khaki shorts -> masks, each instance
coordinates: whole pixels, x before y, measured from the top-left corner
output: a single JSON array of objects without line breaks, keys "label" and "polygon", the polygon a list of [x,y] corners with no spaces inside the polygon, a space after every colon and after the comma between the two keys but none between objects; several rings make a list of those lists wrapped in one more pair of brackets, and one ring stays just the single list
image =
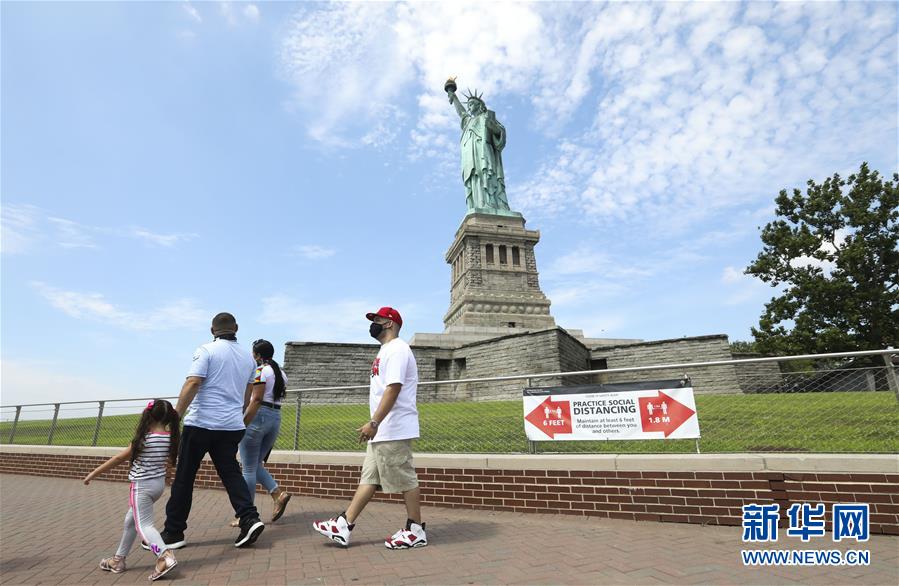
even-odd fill
[{"label": "khaki shorts", "polygon": [[417,476],[413,465],[412,450],[412,439],[369,443],[362,468],[360,484],[375,485],[380,485],[380,490],[387,493],[400,493],[415,489],[419,486]]}]

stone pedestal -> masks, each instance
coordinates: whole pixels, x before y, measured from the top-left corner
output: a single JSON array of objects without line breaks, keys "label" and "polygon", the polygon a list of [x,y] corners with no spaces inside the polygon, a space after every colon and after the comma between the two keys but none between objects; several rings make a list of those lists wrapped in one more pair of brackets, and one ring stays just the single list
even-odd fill
[{"label": "stone pedestal", "polygon": [[450,307],[444,317],[445,332],[450,335],[456,330],[463,332],[472,328],[509,329],[508,331],[535,330],[555,327],[555,320],[550,314],[550,301],[540,289],[534,249],[540,238],[539,231],[525,229],[525,219],[519,215],[503,215],[471,213],[464,218],[445,257],[451,268],[451,294]]}]

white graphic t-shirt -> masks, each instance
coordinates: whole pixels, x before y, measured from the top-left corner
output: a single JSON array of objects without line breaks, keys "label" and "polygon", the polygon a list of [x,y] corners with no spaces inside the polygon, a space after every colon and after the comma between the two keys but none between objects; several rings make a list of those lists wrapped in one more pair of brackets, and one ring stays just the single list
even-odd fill
[{"label": "white graphic t-shirt", "polygon": [[[265,384],[265,389],[262,401],[264,402],[281,405],[281,400],[276,401],[274,398],[274,387],[276,380],[276,376],[272,366],[265,364],[256,367],[254,379],[254,382],[260,383],[261,382]],[[281,374],[285,385],[285,390],[287,387],[288,379],[282,368]]]},{"label": "white graphic t-shirt", "polygon": [[240,346],[237,342],[223,339],[217,339],[198,348],[194,354],[193,362],[187,376],[198,376],[204,379],[196,396],[188,408],[183,424],[211,430],[236,431],[245,429],[243,421],[243,404],[247,384],[253,383],[256,364],[249,351]]},{"label": "white graphic t-shirt", "polygon": [[394,440],[419,438],[419,422],[416,399],[418,379],[417,364],[409,345],[401,339],[397,338],[381,346],[371,368],[370,393],[370,415],[374,414],[378,407],[386,389],[391,384],[400,383],[402,386],[396,402],[391,410],[380,424],[372,442],[380,442]]}]

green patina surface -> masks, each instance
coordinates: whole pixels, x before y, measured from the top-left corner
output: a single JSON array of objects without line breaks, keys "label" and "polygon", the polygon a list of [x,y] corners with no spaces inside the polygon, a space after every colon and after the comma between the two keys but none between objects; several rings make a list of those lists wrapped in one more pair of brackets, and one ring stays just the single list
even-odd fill
[{"label": "green patina surface", "polygon": [[457,96],[455,78],[450,78],[446,83],[444,88],[451,103],[461,120],[461,136],[460,140],[462,181],[466,192],[467,214],[475,213],[521,217],[520,213],[511,210],[507,199],[502,152],[506,144],[506,129],[497,119],[494,111],[488,109],[482,95],[469,91],[464,106]]}]

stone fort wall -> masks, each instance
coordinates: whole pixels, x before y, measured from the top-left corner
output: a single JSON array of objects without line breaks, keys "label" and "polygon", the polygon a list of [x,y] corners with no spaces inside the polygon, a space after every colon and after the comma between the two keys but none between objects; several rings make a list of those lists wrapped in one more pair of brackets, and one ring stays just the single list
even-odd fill
[{"label": "stone fort wall", "polygon": [[[419,368],[420,382],[532,374],[544,372],[568,372],[605,368],[609,369],[649,365],[732,360],[727,336],[717,335],[600,347],[589,349],[563,329],[557,328],[509,335],[450,348],[431,346],[412,346]],[[292,388],[368,385],[370,366],[378,350],[378,344],[354,344],[291,342],[286,345],[284,365]],[[633,373],[616,373],[535,379],[530,386],[564,386],[588,384],[592,382],[622,382],[680,378],[685,374],[689,376],[697,393],[743,393],[743,386],[756,375],[757,365],[736,366],[727,365],[683,370],[663,369]],[[419,389],[419,401],[508,400],[520,398],[522,389],[529,385],[525,379],[505,382],[477,382],[443,385],[422,385]],[[347,391],[317,391],[304,396],[303,403],[367,403],[367,389]],[[780,375],[766,365],[766,375],[770,380]]]},{"label": "stone fort wall", "polygon": [[[592,367],[614,369],[656,365],[733,360],[726,334],[664,340],[596,348],[591,353]],[[686,375],[691,379],[695,393],[741,393],[737,371],[733,365],[684,369],[664,369],[603,375],[595,375],[594,382],[632,382],[644,380],[679,379]]]}]

